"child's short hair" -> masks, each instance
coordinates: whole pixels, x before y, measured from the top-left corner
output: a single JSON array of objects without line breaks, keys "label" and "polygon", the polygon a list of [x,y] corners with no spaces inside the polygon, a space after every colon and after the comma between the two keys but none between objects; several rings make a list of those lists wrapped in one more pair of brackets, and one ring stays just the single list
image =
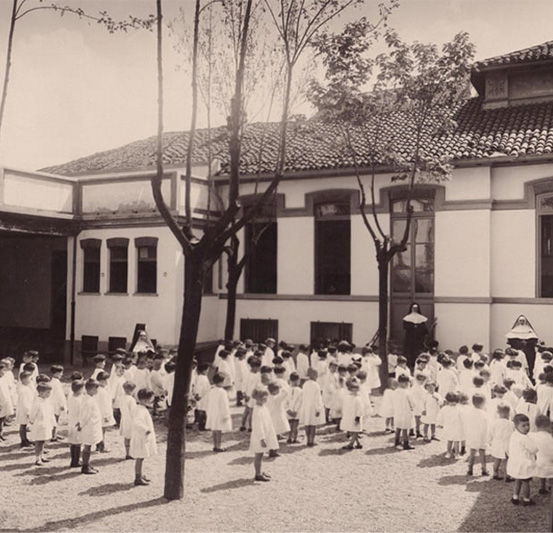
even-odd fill
[{"label": "child's short hair", "polygon": [[207,371],[209,371],[208,370],[210,366],[208,363],[200,363],[197,368],[197,372],[200,373]]},{"label": "child's short hair", "polygon": [[48,382],[39,382],[41,383],[37,383],[37,393],[48,391],[52,391],[52,387],[50,383]]},{"label": "child's short hair", "polygon": [[226,359],[230,353],[228,350],[224,349],[220,351],[219,354],[218,354],[221,359]]},{"label": "child's short hair", "polygon": [[472,403],[474,407],[482,407],[485,403],[486,399],[485,399],[484,395],[480,394],[477,393],[472,396]]},{"label": "child's short hair", "polygon": [[505,418],[509,418],[511,408],[510,407],[507,403],[499,403],[497,406],[497,411],[499,415]]},{"label": "child's short hair", "polygon": [[39,374],[36,378],[36,383],[48,383],[52,380],[51,379],[48,375],[44,374]]},{"label": "child's short hair", "polygon": [[513,419],[515,426],[520,425],[518,424],[529,422],[529,419],[527,415],[520,413],[516,413]]},{"label": "child's short hair", "polygon": [[97,380],[92,378],[91,378],[86,381],[85,386],[87,392],[93,390],[97,389],[99,388],[99,384]]},{"label": "child's short hair", "polygon": [[318,376],[318,372],[315,368],[311,367],[310,366],[307,370],[307,375],[309,379],[316,380]]},{"label": "child's short hair", "polygon": [[260,373],[264,374],[268,374],[272,372],[273,371],[272,367],[266,365],[262,365],[260,369]]},{"label": "child's short hair", "polygon": [[268,391],[266,388],[262,387],[257,387],[253,390],[251,395],[252,399],[257,400],[268,396]]},{"label": "child's short hair", "polygon": [[511,368],[522,368],[522,362],[518,360],[514,360],[509,362]]},{"label": "child's short hair", "polygon": [[358,371],[358,367],[354,364],[352,363],[347,366],[347,371],[350,372],[356,372]]},{"label": "child's short hair", "polygon": [[551,430],[551,421],[549,417],[544,415],[537,415],[535,421],[535,425],[537,429],[545,429],[549,431]]},{"label": "child's short hair", "polygon": [[402,364],[406,364],[407,363],[407,359],[404,356],[400,355],[397,358],[397,363],[398,365]]},{"label": "child's short hair", "polygon": [[247,364],[252,368],[258,368],[262,366],[262,363],[260,359],[255,355],[250,355],[247,360]]},{"label": "child's short hair", "polygon": [[92,361],[97,364],[98,363],[107,361],[106,360],[106,356],[102,354],[98,354],[93,357],[92,356]]},{"label": "child's short hair", "polygon": [[217,384],[222,383],[225,381],[225,377],[224,375],[220,373],[216,373],[213,377],[212,380],[214,384]]},{"label": "child's short hair", "polygon": [[346,386],[348,390],[355,390],[359,389],[359,383],[357,379],[355,378],[348,378],[346,382]]},{"label": "child's short hair", "polygon": [[83,389],[85,385],[83,380],[75,380],[71,382],[71,391],[75,393]]},{"label": "child's short hair", "polygon": [[485,376],[490,377],[491,375],[490,371],[488,369],[484,368],[479,372],[480,376],[484,377]]},{"label": "child's short hair", "polygon": [[291,382],[295,382],[300,380],[300,377],[298,373],[296,372],[292,372],[289,377],[289,381]]},{"label": "child's short hair", "polygon": [[425,381],[426,379],[426,375],[419,372],[420,373],[415,373],[415,380],[421,382]]},{"label": "child's short hair", "polygon": [[483,350],[483,345],[479,343],[474,343],[472,346],[472,350],[476,352]]},{"label": "child's short hair", "polygon": [[64,367],[60,365],[52,365],[50,368],[50,372],[53,373],[57,373],[62,372],[64,371]]},{"label": "child's short hair", "polygon": [[124,358],[122,362],[125,367],[131,366],[133,362],[133,358],[128,356]]},{"label": "child's short hair", "polygon": [[472,368],[474,363],[473,362],[470,358],[465,358],[463,361],[463,365],[465,369],[470,369]]},{"label": "child's short hair", "polygon": [[273,370],[274,374],[278,376],[282,376],[286,371],[286,368],[282,367],[275,367]]},{"label": "child's short hair", "polygon": [[20,375],[19,377],[21,381],[22,380],[28,378],[30,378],[32,375],[32,373],[27,371],[23,371]]},{"label": "child's short hair", "polygon": [[529,403],[536,403],[537,399],[537,393],[534,389],[530,388],[526,388],[522,393],[522,396],[525,401]]},{"label": "child's short hair", "polygon": [[452,392],[448,392],[445,396],[445,400],[450,403],[458,403],[459,399],[459,397],[456,393]]},{"label": "child's short hair", "polygon": [[468,395],[462,392],[457,392],[456,394],[458,399],[458,403],[464,405],[468,404],[469,403],[469,399]]},{"label": "child's short hair", "polygon": [[32,373],[35,371],[36,367],[36,366],[34,363],[30,362],[26,363],[25,363],[23,367],[23,370]]},{"label": "child's short hair", "polygon": [[363,381],[367,379],[367,374],[365,371],[361,370],[357,372],[357,376],[356,376],[358,380]]},{"label": "child's short hair", "polygon": [[72,381],[81,381],[85,378],[84,377],[82,373],[78,371],[73,371],[70,377],[71,382]]},{"label": "child's short hair", "polygon": [[469,350],[467,346],[465,345],[464,345],[459,348],[459,353],[460,355],[464,355],[468,354]]},{"label": "child's short hair", "polygon": [[511,389],[512,385],[514,385],[515,381],[514,380],[510,378],[506,378],[505,380],[504,378],[503,384],[508,391]]},{"label": "child's short hair", "polygon": [[397,379],[398,383],[408,383],[410,382],[410,378],[406,375],[405,374],[401,374]]},{"label": "child's short hair", "polygon": [[549,365],[545,365],[543,369],[544,374],[552,374],[553,372],[553,366]]},{"label": "child's short hair", "polygon": [[274,382],[270,382],[267,387],[270,393],[277,392],[281,390],[281,388],[279,384],[273,381]]},{"label": "child's short hair", "polygon": [[165,369],[167,373],[172,373],[175,371],[176,367],[176,363],[173,361],[168,361],[164,366]]},{"label": "child's short hair", "polygon": [[477,369],[483,369],[485,367],[485,363],[481,360],[479,360],[474,362],[474,368]]},{"label": "child's short hair", "polygon": [[284,361],[282,357],[278,356],[275,356],[272,361],[272,364],[276,366],[281,365],[282,365]]},{"label": "child's short hair", "polygon": [[107,372],[102,371],[97,374],[96,379],[98,381],[106,381],[108,380],[110,376],[109,375]]},{"label": "child's short hair", "polygon": [[541,357],[543,361],[549,361],[553,360],[553,354],[549,351],[546,350],[541,353]]},{"label": "child's short hair", "polygon": [[439,361],[443,368],[448,368],[454,364],[454,361],[448,357],[446,356]]},{"label": "child's short hair", "polygon": [[492,359],[497,360],[501,360],[503,359],[505,355],[502,349],[496,349],[492,354]]},{"label": "child's short hair", "polygon": [[134,382],[130,381],[125,381],[122,386],[125,392],[127,392],[131,393],[135,390],[136,386],[136,385]]},{"label": "child's short hair", "polygon": [[474,386],[480,387],[484,385],[484,379],[480,376],[474,376],[472,381]]},{"label": "child's short hair", "polygon": [[429,380],[424,385],[425,389],[426,389],[432,386],[432,387],[436,387],[437,385],[435,381]]},{"label": "child's short hair", "polygon": [[154,391],[148,388],[143,388],[138,391],[137,395],[137,399],[140,401],[148,401],[153,399],[155,395]]},{"label": "child's short hair", "polygon": [[317,353],[319,358],[323,358],[323,359],[327,357],[327,350],[323,349],[324,350],[319,350]]},{"label": "child's short hair", "polygon": [[507,390],[508,389],[504,386],[500,385],[496,385],[492,388],[492,392],[495,394],[506,394]]}]

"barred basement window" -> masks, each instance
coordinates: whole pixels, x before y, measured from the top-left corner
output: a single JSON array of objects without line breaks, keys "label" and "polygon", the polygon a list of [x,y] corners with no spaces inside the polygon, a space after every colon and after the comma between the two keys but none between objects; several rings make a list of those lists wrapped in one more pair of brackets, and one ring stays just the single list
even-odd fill
[{"label": "barred basement window", "polygon": [[101,239],[84,239],[80,241],[80,245],[83,251],[83,274],[82,291],[86,293],[100,293],[100,263]]},{"label": "barred basement window", "polygon": [[128,245],[129,239],[123,238],[113,238],[107,240],[107,245],[110,252],[109,265],[109,293],[127,293],[128,281]]},{"label": "barred basement window", "polygon": [[157,291],[157,243],[158,239],[153,237],[135,238],[135,244],[137,251],[137,293],[155,294]]}]

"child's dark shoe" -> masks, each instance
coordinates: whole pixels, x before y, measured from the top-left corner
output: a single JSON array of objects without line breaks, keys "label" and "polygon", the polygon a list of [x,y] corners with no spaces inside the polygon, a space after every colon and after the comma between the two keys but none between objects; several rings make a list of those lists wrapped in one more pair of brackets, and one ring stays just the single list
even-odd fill
[{"label": "child's dark shoe", "polygon": [[416,448],[412,446],[408,443],[406,443],[403,445],[403,449],[406,450],[413,450]]},{"label": "child's dark shoe", "polygon": [[483,469],[481,475],[484,476],[488,476],[490,475],[488,471],[484,470]]},{"label": "child's dark shoe", "polygon": [[471,468],[470,467],[467,471],[467,476],[473,476],[473,469]]},{"label": "child's dark shoe", "polygon": [[270,481],[270,478],[265,474],[259,474],[261,475],[256,475],[254,479],[256,481],[266,482]]},{"label": "child's dark shoe", "polygon": [[349,444],[344,446],[340,449],[347,450],[352,450],[354,449],[353,445]]},{"label": "child's dark shoe", "polygon": [[538,492],[541,496],[542,495],[548,494],[548,490],[544,488],[540,488]]},{"label": "child's dark shoe", "polygon": [[494,480],[498,480],[499,481],[504,479],[503,477],[498,475],[494,475],[493,478]]},{"label": "child's dark shoe", "polygon": [[440,439],[434,435],[432,435],[431,440],[434,441],[438,441],[439,443]]},{"label": "child's dark shoe", "polygon": [[128,455],[126,455],[125,458],[125,460],[132,460],[133,458],[132,456]]},{"label": "child's dark shoe", "polygon": [[270,450],[268,455],[272,458],[280,457],[280,454],[275,450]]},{"label": "child's dark shoe", "polygon": [[152,482],[151,481],[151,479],[144,475],[140,476],[142,477],[142,479],[148,483]]},{"label": "child's dark shoe", "polygon": [[143,477],[139,476],[138,475],[135,479],[134,484],[136,486],[145,486],[149,485],[149,482],[144,479]]},{"label": "child's dark shoe", "polygon": [[223,448],[219,448],[215,447],[213,448],[213,452],[219,453],[222,452],[227,451]]},{"label": "child's dark shoe", "polygon": [[241,426],[239,429],[239,431],[244,432],[242,431],[246,431],[246,427],[245,426]]},{"label": "child's dark shoe", "polygon": [[511,503],[514,505],[519,505],[520,501],[518,498],[516,498],[512,497],[511,499]]},{"label": "child's dark shoe", "polygon": [[95,474],[99,471],[89,466],[83,466],[81,470],[81,473],[89,475],[91,475]]},{"label": "child's dark shoe", "polygon": [[532,506],[536,504],[536,502],[534,500],[530,499],[528,500],[523,500],[522,503],[523,506]]},{"label": "child's dark shoe", "polygon": [[514,482],[515,480],[514,478],[508,475],[505,477],[505,481],[508,482]]},{"label": "child's dark shoe", "polygon": [[362,449],[363,447],[361,443],[357,443],[355,446],[355,449]]}]

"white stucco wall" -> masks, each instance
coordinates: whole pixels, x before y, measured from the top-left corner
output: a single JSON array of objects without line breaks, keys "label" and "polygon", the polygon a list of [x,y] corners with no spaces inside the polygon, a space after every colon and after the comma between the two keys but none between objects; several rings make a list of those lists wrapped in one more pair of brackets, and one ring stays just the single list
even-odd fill
[{"label": "white stucco wall", "polygon": [[443,184],[446,186],[446,201],[482,200],[490,198],[491,192],[490,167],[472,167],[470,168],[458,168],[454,169],[451,179]]},{"label": "white stucco wall", "polygon": [[492,297],[536,297],[536,263],[537,255],[535,234],[536,230],[536,218],[534,210],[505,210],[505,211],[492,211],[491,228],[492,264]]},{"label": "white stucco wall", "polygon": [[470,346],[477,342],[483,344],[486,351],[496,346],[490,344],[490,314],[491,312],[489,304],[449,303],[444,304],[440,303],[435,303],[435,317],[437,317],[436,337],[440,343],[440,350],[450,349],[457,350],[461,345],[466,345]]},{"label": "white stucco wall", "polygon": [[514,200],[523,199],[524,195],[524,182],[546,178],[553,178],[553,163],[543,163],[545,164],[520,166],[498,167],[492,168],[492,197],[496,200]]},{"label": "white stucco wall", "polygon": [[484,210],[472,211],[447,211],[435,213],[435,296],[490,297],[490,266],[491,262],[490,251],[490,211]]}]

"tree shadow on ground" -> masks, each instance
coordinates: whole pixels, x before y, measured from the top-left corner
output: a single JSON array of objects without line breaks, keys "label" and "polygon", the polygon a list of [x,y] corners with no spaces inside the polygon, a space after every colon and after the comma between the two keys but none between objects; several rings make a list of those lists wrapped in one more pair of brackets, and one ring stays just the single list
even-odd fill
[{"label": "tree shadow on ground", "polygon": [[50,475],[38,475],[30,481],[30,485],[44,485],[53,482],[63,481],[81,475],[81,471],[74,468],[73,470],[58,474]]},{"label": "tree shadow on ground", "polygon": [[15,450],[21,450],[20,444],[15,444],[4,447],[1,447],[0,450],[3,453],[0,457],[0,461],[3,461],[18,458],[24,457],[24,456],[33,452],[35,448],[28,448],[19,452],[15,453],[14,454]]},{"label": "tree shadow on ground", "polygon": [[86,490],[79,493],[79,496],[103,496],[114,493],[118,492],[127,491],[134,488],[134,483],[130,482],[128,483],[110,483],[102,485],[92,487]]},{"label": "tree shadow on ground", "polygon": [[248,456],[244,456],[238,457],[232,460],[227,463],[229,465],[243,465],[252,464],[253,462],[253,456],[251,455],[246,455]]},{"label": "tree shadow on ground", "polygon": [[289,454],[304,450],[305,446],[299,443],[298,443],[294,445],[290,444],[286,444],[286,445],[279,448],[278,452],[281,454]]},{"label": "tree shadow on ground", "polygon": [[329,456],[344,455],[349,453],[353,451],[354,450],[345,450],[341,448],[326,448],[328,449],[323,449],[319,451],[319,456],[323,457],[324,456]]},{"label": "tree shadow on ground", "polygon": [[245,440],[238,441],[228,446],[226,446],[226,450],[231,451],[243,450],[247,450],[249,447],[249,439]]},{"label": "tree shadow on ground", "polygon": [[390,447],[371,449],[366,451],[364,455],[373,456],[388,455],[402,452],[403,450],[397,448],[393,446],[388,446]]},{"label": "tree shadow on ground", "polygon": [[[548,523],[551,495],[542,496],[537,494],[537,484],[533,482],[531,494],[537,505],[530,507],[515,506],[510,503],[513,488],[513,484],[489,479],[485,481],[477,481],[477,477],[474,481],[466,483],[466,491],[471,492],[479,492],[477,500],[457,530],[461,532],[485,532],[490,531],[521,532],[530,531],[535,532],[548,531]],[[463,476],[448,476],[452,478]]]},{"label": "tree shadow on ground", "polygon": [[[444,486],[457,485],[467,485],[467,482],[471,479],[465,475],[447,475],[449,476],[444,476],[438,481],[438,485]],[[474,488],[471,492],[475,492]],[[467,490],[468,492],[468,487]]]},{"label": "tree shadow on ground", "polygon": [[426,468],[441,467],[446,466],[455,462],[455,459],[449,459],[445,458],[444,454],[442,452],[441,454],[432,456],[421,460],[417,466],[420,468]]},{"label": "tree shadow on ground", "polygon": [[209,456],[213,456],[217,453],[210,450],[199,450],[197,451],[186,451],[185,454],[185,459],[196,459]]},{"label": "tree shadow on ground", "polygon": [[5,471],[3,472],[12,471],[26,469],[31,467],[34,466],[34,460],[35,462],[34,456],[30,456],[29,458],[29,462],[27,463],[22,463],[24,464],[18,463],[10,464],[1,466],[0,470]]},{"label": "tree shadow on ground", "polygon": [[133,511],[137,509],[143,509],[169,503],[165,498],[161,497],[148,501],[138,502],[126,505],[114,507],[89,513],[78,517],[48,522],[42,526],[26,529],[21,531],[46,532],[50,532],[59,531],[65,529],[72,530],[79,526],[85,525],[100,519],[111,516]]},{"label": "tree shadow on ground", "polygon": [[18,477],[27,476],[43,477],[44,476],[51,476],[61,472],[65,472],[68,471],[68,466],[47,466],[49,467],[41,466],[37,466],[33,464],[28,466],[34,467],[28,470],[13,475]]},{"label": "tree shadow on ground", "polygon": [[253,478],[240,478],[242,479],[233,480],[223,483],[202,489],[200,492],[205,493],[211,493],[215,492],[228,490],[235,489],[254,484]]},{"label": "tree shadow on ground", "polygon": [[345,442],[349,441],[349,439],[346,435],[346,434],[342,432],[340,433],[336,433],[329,436],[321,440],[325,442],[326,443],[341,442]]},{"label": "tree shadow on ground", "polygon": [[[93,466],[104,466],[112,464],[120,463],[125,461],[125,458],[121,456],[119,457],[108,457],[92,456],[90,462]],[[130,465],[133,462],[129,461]]]}]

